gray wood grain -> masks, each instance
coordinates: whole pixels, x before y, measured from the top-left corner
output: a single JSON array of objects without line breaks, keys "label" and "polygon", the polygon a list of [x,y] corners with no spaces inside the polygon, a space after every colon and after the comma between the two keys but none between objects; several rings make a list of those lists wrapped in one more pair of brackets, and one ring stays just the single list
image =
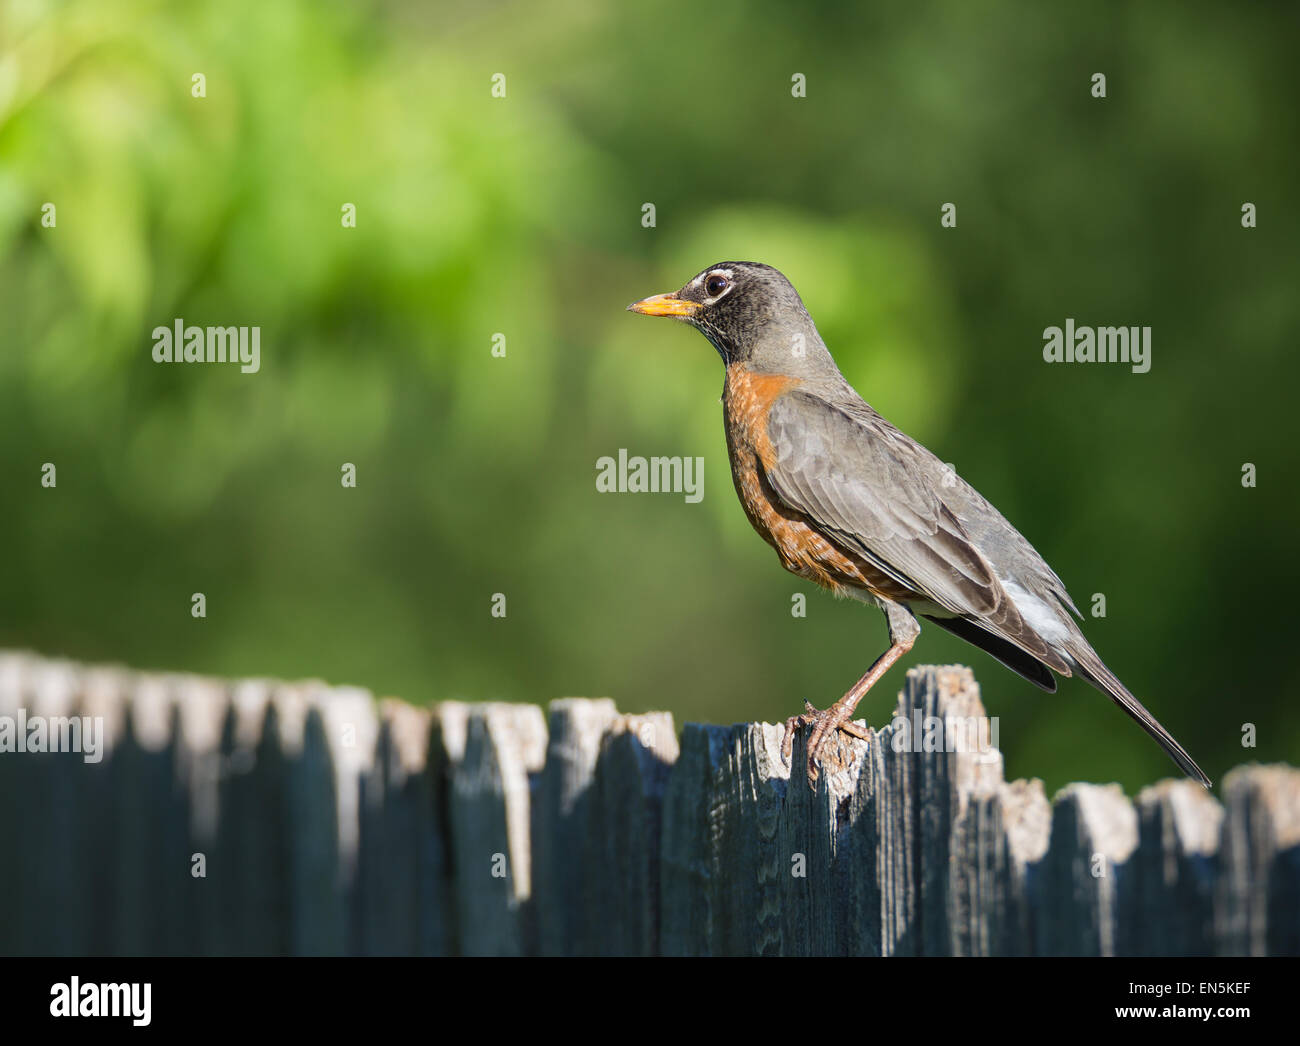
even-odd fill
[{"label": "gray wood grain", "polygon": [[851,918],[843,949],[846,953],[883,956],[921,953],[919,854],[919,763],[904,729],[918,698],[911,672],[889,723],[872,734],[849,813],[854,827],[844,845],[845,863],[852,869],[846,899]]},{"label": "gray wood grain", "polygon": [[532,899],[530,822],[532,784],[529,776],[541,771],[546,751],[546,727],[540,708],[532,705],[487,704],[471,706],[462,758],[453,771],[450,809],[459,925],[459,947],[465,955],[523,955],[535,952],[536,936]]},{"label": "gray wood grain", "polygon": [[990,788],[978,787],[971,792],[966,816],[957,823],[953,847],[957,888],[952,909],[953,954],[979,956],[1023,956],[1035,953],[1033,913],[1029,892],[1029,875],[1046,852],[1050,837],[1051,809],[1040,780],[1001,782]]},{"label": "gray wood grain", "polygon": [[540,955],[560,956],[582,954],[589,947],[585,937],[585,904],[605,870],[584,859],[584,844],[588,834],[592,785],[603,738],[618,714],[612,699],[567,699],[552,701],[549,707],[549,732],[545,764],[540,774],[532,824],[534,889]]},{"label": "gray wood grain", "polygon": [[[814,787],[809,787],[806,774],[806,731],[802,730],[796,736],[780,825],[782,880],[785,885],[784,895],[782,955],[840,955],[853,950],[850,943],[860,927],[861,913],[850,909],[850,898],[860,891],[860,881],[870,874],[871,863],[862,861],[863,834],[876,825],[870,805],[855,800],[867,774],[871,744],[838,731],[822,748],[821,768]],[[777,750],[784,729],[773,728],[767,739],[769,752]],[[804,875],[793,875],[794,862],[802,860]]]},{"label": "gray wood grain", "polygon": [[1224,817],[1220,845],[1221,861],[1217,895],[1217,930],[1220,954],[1232,955],[1300,954],[1300,770],[1282,765],[1250,765],[1233,770],[1224,778]]},{"label": "gray wood grain", "polygon": [[719,930],[714,921],[726,888],[717,856],[728,755],[736,734],[732,728],[687,723],[682,734],[679,755],[664,795],[663,812],[662,862],[660,875],[661,953],[668,956],[701,956],[717,954]]},{"label": "gray wood grain", "polygon": [[917,804],[919,844],[921,953],[931,955],[971,954],[974,914],[981,909],[984,884],[978,855],[968,852],[974,827],[970,808],[973,798],[995,795],[1002,780],[1001,754],[991,745],[996,736],[980,699],[979,690],[969,669],[955,667],[914,670],[908,674],[899,712],[911,711],[912,722],[921,722],[925,743],[937,737],[939,744],[923,743],[915,754],[919,769]]},{"label": "gray wood grain", "polygon": [[1117,948],[1119,954],[1145,956],[1212,955],[1216,951],[1214,903],[1218,868],[1217,858],[1223,811],[1218,802],[1197,782],[1167,780],[1143,790],[1137,797],[1138,845],[1128,862],[1121,893]]},{"label": "gray wood grain", "polygon": [[1115,955],[1117,950],[1119,896],[1126,865],[1137,844],[1137,818],[1132,804],[1116,785],[1073,784],[1066,788],[1055,798],[1049,847],[1036,871],[1035,895],[1037,953],[1043,955]]},{"label": "gray wood grain", "polygon": [[[805,731],[797,733],[791,765],[781,758],[782,725],[754,723],[721,727],[687,724],[679,742],[669,715],[622,716],[609,700],[564,699],[551,704],[549,726],[535,705],[445,703],[424,709],[317,682],[227,681],[74,663],[0,651],[0,716],[31,715],[52,723],[86,715],[103,725],[105,757],[89,764],[80,753],[0,753],[0,836],[24,841],[0,860],[0,954],[920,955],[1300,954],[1300,771],[1287,766],[1245,766],[1225,776],[1222,805],[1191,781],[1163,781],[1129,801],[1116,786],[1071,784],[1049,804],[1040,781],[1003,781],[1001,753],[979,744],[987,717],[969,669],[929,666],[908,672],[890,722],[861,739],[837,735],[823,752],[816,784],[805,779]],[[206,860],[206,876],[190,874],[196,853]]]},{"label": "gray wood grain", "polygon": [[379,733],[373,763],[360,777],[360,841],[357,872],[356,907],[358,946],[362,955],[420,955],[426,946],[421,881],[431,874],[430,850],[435,829],[433,800],[427,770],[430,712],[391,699],[379,702]]},{"label": "gray wood grain", "polygon": [[283,796],[289,863],[290,947],[294,955],[334,955],[355,953],[357,945],[351,907],[360,839],[360,778],[363,767],[373,756],[379,731],[374,700],[368,692],[354,688],[330,688],[319,682],[277,685],[271,698],[277,713],[286,771]]},{"label": "gray wood grain", "polygon": [[592,872],[587,878],[587,892],[578,900],[585,917],[581,924],[581,936],[572,949],[574,954],[612,956],[649,956],[659,954],[661,838],[664,795],[679,749],[672,718],[667,712],[615,718],[603,735],[593,778],[585,838],[580,843],[583,865]]}]

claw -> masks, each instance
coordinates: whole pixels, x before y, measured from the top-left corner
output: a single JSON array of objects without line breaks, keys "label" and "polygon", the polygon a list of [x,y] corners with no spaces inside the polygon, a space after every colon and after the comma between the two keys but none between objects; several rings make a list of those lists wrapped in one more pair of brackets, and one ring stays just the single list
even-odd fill
[{"label": "claw", "polygon": [[788,764],[791,760],[793,743],[795,733],[802,721],[802,716],[796,715],[788,718],[785,723],[782,745],[782,760]]},{"label": "claw", "polygon": [[816,763],[819,753],[829,737],[838,729],[864,741],[870,741],[870,733],[850,721],[851,712],[836,705],[822,712],[805,699],[806,713],[792,716],[786,720],[782,746],[782,757],[788,764],[792,758],[794,734],[801,725],[813,727],[807,743],[807,773],[810,783],[815,782],[818,776]]}]

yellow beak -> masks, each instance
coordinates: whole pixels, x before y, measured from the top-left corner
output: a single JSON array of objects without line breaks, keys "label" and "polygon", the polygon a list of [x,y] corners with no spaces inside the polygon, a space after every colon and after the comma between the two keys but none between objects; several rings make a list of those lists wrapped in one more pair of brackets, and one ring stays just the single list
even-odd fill
[{"label": "yellow beak", "polygon": [[678,298],[674,292],[649,297],[628,306],[627,310],[645,315],[652,316],[689,317],[700,309],[700,304]]}]

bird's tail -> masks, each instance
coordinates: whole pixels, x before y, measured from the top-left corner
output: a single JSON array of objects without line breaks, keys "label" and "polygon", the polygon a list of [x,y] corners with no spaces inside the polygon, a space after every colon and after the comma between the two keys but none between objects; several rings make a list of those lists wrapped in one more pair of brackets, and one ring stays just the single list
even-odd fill
[{"label": "bird's tail", "polygon": [[1200,781],[1208,790],[1213,783],[1180,744],[1128,690],[1105,665],[1094,651],[1085,646],[1083,650],[1070,650],[1072,659],[1077,665],[1079,675],[1106,694],[1160,744],[1185,774]]}]

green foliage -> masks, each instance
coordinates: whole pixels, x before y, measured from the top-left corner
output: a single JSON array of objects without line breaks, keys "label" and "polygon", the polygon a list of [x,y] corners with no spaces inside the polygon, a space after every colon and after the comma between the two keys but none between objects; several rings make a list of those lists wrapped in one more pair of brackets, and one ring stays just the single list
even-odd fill
[{"label": "green foliage", "polygon": [[[5,548],[0,643],[89,658],[225,674],[317,675],[422,700],[612,694],[626,711],[666,706],[681,720],[775,719],[839,696],[885,645],[879,615],[829,599],[783,573],[734,503],[722,440],[717,356],[693,331],[624,314],[623,306],[725,258],[769,261],[792,277],[846,374],[870,402],[972,480],[1042,549],[1085,609],[1103,591],[1108,615],[1086,625],[1101,654],[1214,775],[1251,757],[1297,759],[1289,596],[1300,584],[1293,546],[1297,297],[1294,104],[1299,84],[1285,8],[1104,4],[1063,11],[1025,3],[808,10],[785,4],[538,5],[110,2],[29,0],[0,7],[0,545]],[[960,642],[927,628],[910,662],[961,660],[975,665],[1014,774],[1140,783],[1171,772],[1160,750],[1083,683],[1047,698]],[[1041,331],[1065,321],[1153,326],[1153,370],[1044,364]],[[706,498],[596,494],[595,460],[619,450],[705,457]],[[154,364],[150,331],[179,317],[192,324],[261,326],[262,369]],[[863,707],[883,723],[897,679]],[[1258,724],[1259,750],[1241,750],[1241,723]],[[208,618],[188,616],[193,591],[208,594]],[[793,592],[809,592],[807,619],[790,617]],[[958,228],[940,228],[940,204],[957,203]],[[1240,227],[1243,202],[1258,205],[1259,228]],[[1089,96],[1093,72],[1108,74],[1107,98]],[[342,463],[357,464],[357,489],[339,485]],[[39,485],[44,461],[58,465],[57,488]],[[508,617],[489,615],[492,593],[507,594]],[[1239,483],[1245,461],[1259,466],[1258,488]],[[790,97],[794,72],[807,74],[807,98]],[[641,227],[642,203],[656,204],[656,228]],[[41,227],[44,203],[57,205],[57,227]],[[506,99],[489,93],[496,72],[507,75]],[[339,222],[343,204],[356,204],[356,229]]]}]

